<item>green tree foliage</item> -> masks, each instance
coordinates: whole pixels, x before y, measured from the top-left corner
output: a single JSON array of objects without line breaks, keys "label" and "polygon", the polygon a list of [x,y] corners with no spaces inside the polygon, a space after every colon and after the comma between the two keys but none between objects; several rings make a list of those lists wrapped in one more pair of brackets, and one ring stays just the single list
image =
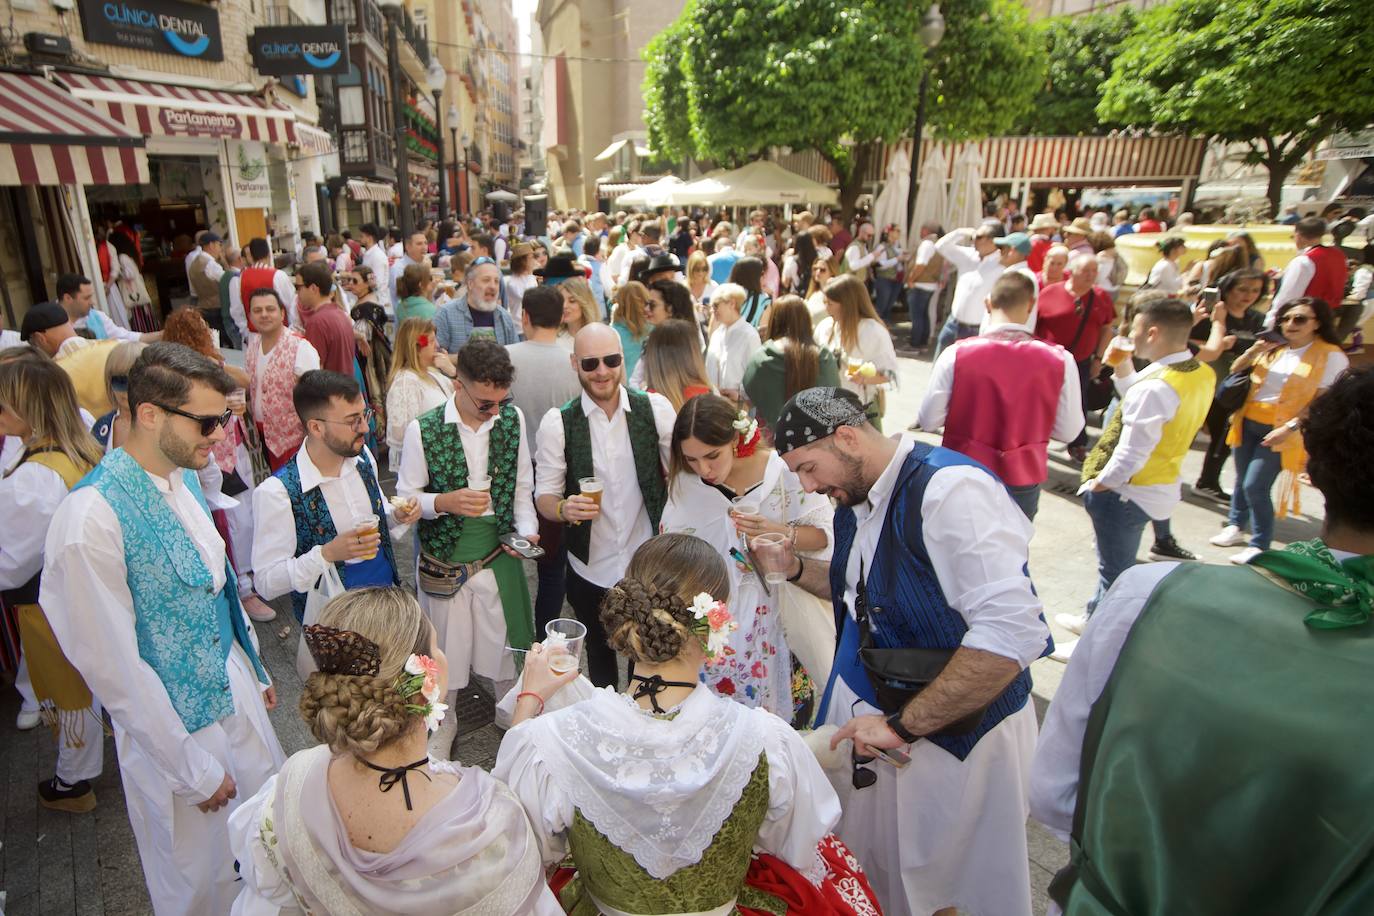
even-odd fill
[{"label": "green tree foliage", "polygon": [[1368,0],[1176,0],[1143,13],[1136,29],[1123,43],[1097,110],[1102,118],[1161,132],[1176,132],[1250,144],[1252,161],[1269,169],[1268,198],[1277,214],[1283,182],[1317,144],[1336,131],[1361,129],[1374,122],[1374,69],[1367,54],[1374,45],[1374,20]]},{"label": "green tree foliage", "polygon": [[928,4],[904,0],[690,0],[678,20],[648,45],[644,94],[651,146],[660,154],[738,163],[776,146],[817,149],[840,177],[841,205],[848,211],[859,193],[870,157],[885,143],[909,134],[913,124],[924,67],[931,66],[929,127],[935,134],[956,140],[1004,131],[1027,106],[1043,78],[1043,61],[1024,10],[1018,0],[948,0],[942,6],[948,27],[943,41],[928,58],[916,35]]},{"label": "green tree foliage", "polygon": [[1046,65],[1046,79],[1032,105],[1017,121],[1013,129],[1017,134],[1060,135],[1084,135],[1103,134],[1123,125],[1099,119],[1096,109],[1101,96],[1101,86],[1111,74],[1112,66],[1122,43],[1135,28],[1139,16],[1131,7],[1124,7],[1119,11],[1077,16],[1052,17],[1038,24],[1042,34]]}]

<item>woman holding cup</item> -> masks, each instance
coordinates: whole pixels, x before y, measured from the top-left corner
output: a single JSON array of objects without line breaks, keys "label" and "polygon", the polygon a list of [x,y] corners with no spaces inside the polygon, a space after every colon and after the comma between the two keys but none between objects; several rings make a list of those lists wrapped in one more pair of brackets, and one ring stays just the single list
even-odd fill
[{"label": "woman holding cup", "polygon": [[[752,707],[763,706],[788,721],[805,719],[803,708],[811,693],[806,677],[823,684],[829,670],[834,636],[831,611],[812,597],[782,581],[769,581],[768,572],[781,573],[780,562],[771,569],[758,569],[764,558],[751,550],[751,544],[764,535],[763,547],[786,541],[808,556],[827,558],[831,547],[832,507],[824,495],[805,493],[798,479],[762,440],[757,423],[740,414],[729,399],[706,393],[689,400],[678,415],[672,436],[668,496],[661,523],[663,532],[688,532],[712,545],[726,562],[731,585],[732,610],[740,627],[730,635],[728,650],[706,664],[705,682],[714,691]],[[805,672],[794,680],[792,656],[795,650]]]}]

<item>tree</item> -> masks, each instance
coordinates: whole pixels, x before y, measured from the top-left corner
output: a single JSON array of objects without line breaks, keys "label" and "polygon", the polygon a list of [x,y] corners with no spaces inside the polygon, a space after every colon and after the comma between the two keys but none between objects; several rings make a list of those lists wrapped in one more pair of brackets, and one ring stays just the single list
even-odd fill
[{"label": "tree", "polygon": [[1249,144],[1251,163],[1265,165],[1269,175],[1267,198],[1277,215],[1284,181],[1318,144],[1336,131],[1362,129],[1374,121],[1374,68],[1369,67],[1367,51],[1374,41],[1374,20],[1366,0],[1176,0],[1143,13],[1135,30],[1123,44],[1097,109],[1100,117],[1159,132],[1175,132]]},{"label": "tree", "polygon": [[1018,0],[949,0],[941,6],[948,25],[944,40],[928,60],[916,34],[928,4],[904,0],[689,0],[678,20],[648,45],[644,93],[651,145],[660,155],[738,162],[754,158],[771,147],[815,148],[839,177],[841,206],[851,213],[869,163],[882,145],[909,133],[915,119],[918,89],[925,67],[931,66],[930,125],[937,135],[955,140],[1003,131],[1028,104],[1043,76],[1042,61],[1024,10]]},{"label": "tree", "polygon": [[1110,75],[1121,44],[1135,27],[1138,16],[1132,8],[1124,7],[1117,11],[1078,16],[1051,17],[1038,24],[1041,29],[1047,69],[1045,81],[1029,110],[1018,119],[1013,131],[1019,134],[1062,135],[1084,135],[1103,134],[1122,125],[1100,119],[1096,112],[1102,85]]}]

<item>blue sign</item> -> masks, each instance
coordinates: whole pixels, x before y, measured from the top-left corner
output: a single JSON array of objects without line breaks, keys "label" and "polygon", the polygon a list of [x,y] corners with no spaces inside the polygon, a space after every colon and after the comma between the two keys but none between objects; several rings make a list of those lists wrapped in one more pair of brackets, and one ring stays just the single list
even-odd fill
[{"label": "blue sign", "polygon": [[262,74],[276,76],[335,74],[347,73],[349,68],[347,27],[340,25],[320,26],[285,26],[255,28],[249,40],[249,48],[257,71]]},{"label": "blue sign", "polygon": [[80,11],[85,39],[93,43],[107,44],[210,61],[223,61],[223,53],[218,12],[213,7],[174,0],[80,0]]}]

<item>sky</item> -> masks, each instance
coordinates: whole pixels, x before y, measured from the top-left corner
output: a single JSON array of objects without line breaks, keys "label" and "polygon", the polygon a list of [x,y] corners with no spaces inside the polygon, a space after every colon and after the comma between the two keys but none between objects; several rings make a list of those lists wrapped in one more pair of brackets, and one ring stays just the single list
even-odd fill
[{"label": "sky", "polygon": [[538,0],[509,0],[512,4],[519,34],[519,49],[521,53],[528,53],[531,48],[531,42],[529,29],[530,25],[530,18],[538,6]]}]

